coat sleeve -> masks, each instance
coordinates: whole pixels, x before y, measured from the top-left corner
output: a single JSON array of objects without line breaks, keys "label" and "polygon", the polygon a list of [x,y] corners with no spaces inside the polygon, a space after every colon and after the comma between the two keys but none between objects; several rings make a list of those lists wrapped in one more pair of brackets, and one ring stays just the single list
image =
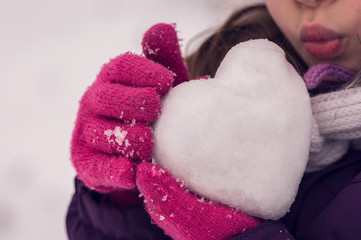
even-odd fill
[{"label": "coat sleeve", "polygon": [[233,238],[230,240],[293,240],[295,239],[282,223],[273,221],[267,221],[252,229]]},{"label": "coat sleeve", "polygon": [[355,178],[344,187],[327,206],[299,235],[299,239],[303,240],[304,239],[310,240],[317,239],[322,239],[335,240],[340,239],[355,240],[359,240],[361,235],[361,209],[360,205],[361,199],[361,173],[358,173]]},{"label": "coat sleeve", "polygon": [[151,219],[142,206],[134,207],[121,208],[113,206],[110,202],[103,201],[104,195],[89,189],[80,180],[76,179],[75,182],[75,192],[69,206],[66,218],[66,228],[69,240],[143,240],[169,240],[170,238],[164,234],[163,230],[151,223]]},{"label": "coat sleeve", "polygon": [[[322,209],[320,203],[316,204],[319,211],[312,206],[311,210],[309,205],[316,202],[317,198],[321,199],[320,195],[314,195],[309,191],[307,191],[311,197],[305,205],[305,208],[300,208],[301,213],[297,214],[307,213],[303,217],[299,215],[298,222],[304,223],[297,225],[297,232],[293,237],[282,223],[268,221],[245,233],[235,237],[231,240],[282,240],[286,239],[309,240],[317,240],[321,239],[334,240],[342,239],[353,240],[359,240],[361,235],[361,210],[360,206],[361,198],[361,173],[358,173],[351,181],[341,185],[343,186],[339,191],[336,183],[341,182],[348,178],[344,175],[345,171],[337,171],[331,177],[332,181],[321,180],[316,184],[312,184],[316,186],[315,191],[320,192],[328,191],[330,196],[331,201],[322,201],[323,205]],[[312,211],[317,213],[315,216],[308,214]],[[337,173],[343,173],[339,175],[334,175]],[[359,164],[355,166],[361,166]],[[327,172],[329,176],[331,174]]]}]

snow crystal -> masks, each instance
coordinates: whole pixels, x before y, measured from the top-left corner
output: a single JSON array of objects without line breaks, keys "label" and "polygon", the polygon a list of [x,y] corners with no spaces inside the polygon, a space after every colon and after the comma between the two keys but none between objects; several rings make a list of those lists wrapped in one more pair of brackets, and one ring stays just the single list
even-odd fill
[{"label": "snow crystal", "polygon": [[239,209],[251,215],[267,219],[278,219],[288,211],[296,195],[299,183],[303,174],[308,156],[310,142],[311,116],[310,100],[302,78],[287,61],[281,48],[267,40],[252,40],[233,47],[226,56],[213,79],[188,81],[173,88],[163,100],[162,114],[156,123],[154,130],[155,138],[154,159],[165,168],[171,171],[176,179],[182,179],[187,183],[187,187],[198,194],[216,202],[220,202]]},{"label": "snow crystal", "polygon": [[165,195],[162,197],[162,201],[166,201],[168,197],[168,195]]},{"label": "snow crystal", "polygon": [[161,216],[160,214],[159,219],[161,221],[165,220],[165,218],[162,214]]},{"label": "snow crystal", "polygon": [[117,149],[117,151],[123,154],[124,155],[125,154],[125,150],[120,146],[118,146]]},{"label": "snow crystal", "polygon": [[130,144],[128,139],[126,139],[124,140],[125,146],[126,148],[132,145]]},{"label": "snow crystal", "polygon": [[205,202],[205,201],[204,197],[201,197],[197,199],[199,202]]},{"label": "snow crystal", "polygon": [[109,129],[104,131],[104,135],[106,135],[109,143],[114,143],[114,141],[118,143],[119,147],[120,146],[124,143],[123,142],[125,139],[128,132],[122,129],[122,128],[118,126],[113,130]]},{"label": "snow crystal", "polygon": [[134,119],[132,119],[130,126],[132,127],[136,124],[136,120]]},{"label": "snow crystal", "polygon": [[133,157],[134,156],[134,152],[136,151],[132,150],[129,154],[130,157]]},{"label": "snow crystal", "polygon": [[154,55],[158,54],[158,53],[160,50],[160,48],[157,48],[153,50],[154,49],[148,48],[146,49],[147,51],[150,55]]}]

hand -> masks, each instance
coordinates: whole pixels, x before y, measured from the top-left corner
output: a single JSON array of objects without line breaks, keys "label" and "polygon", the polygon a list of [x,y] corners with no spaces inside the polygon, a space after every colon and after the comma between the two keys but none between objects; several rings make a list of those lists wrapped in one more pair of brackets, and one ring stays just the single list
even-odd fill
[{"label": "hand", "polygon": [[[177,35],[172,25],[158,24],[150,29],[145,35],[143,42],[144,53],[154,53],[151,60],[144,57],[129,53],[121,55],[113,59],[108,63],[104,65],[92,86],[86,91],[81,100],[71,144],[71,159],[79,178],[90,188],[104,193],[118,190],[135,189],[135,164],[141,162],[149,160],[153,146],[153,138],[150,124],[157,118],[161,111],[160,97],[167,93],[172,85],[174,75],[178,75],[178,81],[185,81],[187,77],[177,73],[181,71],[186,72],[186,68],[180,53]],[[155,62],[160,62],[167,66],[178,66],[174,69],[169,69]],[[154,36],[147,40],[147,36]],[[151,49],[154,45],[157,49]],[[175,52],[179,54],[170,54]]]},{"label": "hand", "polygon": [[141,163],[137,168],[136,181],[138,188],[145,200],[146,209],[156,224],[162,228],[169,236],[176,240],[224,240],[229,239],[254,227],[260,224],[260,220],[247,215],[224,205],[213,203],[188,192],[184,187],[184,183],[176,181],[169,172],[163,169],[158,165],[150,163]]}]

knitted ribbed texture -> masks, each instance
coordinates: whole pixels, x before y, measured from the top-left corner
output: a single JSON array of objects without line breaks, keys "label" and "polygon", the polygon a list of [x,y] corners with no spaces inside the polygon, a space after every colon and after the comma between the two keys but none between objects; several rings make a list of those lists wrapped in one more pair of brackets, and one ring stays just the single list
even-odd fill
[{"label": "knitted ribbed texture", "polygon": [[312,67],[311,67],[309,71],[308,70],[304,76],[304,78],[305,84],[308,89],[313,89],[319,86],[325,78],[329,77],[333,77],[338,79],[342,81],[343,82],[348,82],[352,80],[355,76],[355,73],[347,69],[335,64],[329,63],[325,63],[323,64],[316,65]]},{"label": "knitted ribbed texture", "polygon": [[[151,125],[161,113],[161,104],[160,97],[167,93],[172,86],[174,79],[174,72],[184,72],[184,62],[181,56],[176,32],[173,25],[163,24],[159,27],[150,31],[154,35],[170,34],[168,37],[157,37],[157,47],[167,49],[159,51],[169,54],[153,55],[151,61],[145,57],[129,53],[118,56],[103,66],[95,82],[87,90],[81,100],[71,144],[71,159],[79,178],[90,188],[103,192],[109,192],[121,189],[135,189],[135,165],[139,163],[150,159],[153,147],[153,139]],[[154,44],[153,40],[143,40],[144,45]],[[170,54],[176,50],[180,54]],[[175,66],[176,70],[168,69]],[[162,66],[159,61],[168,67]],[[118,194],[116,199],[123,195]]]},{"label": "knitted ribbed texture", "polygon": [[182,182],[178,182],[172,177],[170,173],[159,166],[151,163],[143,163],[138,165],[137,174],[137,184],[141,193],[145,199],[146,209],[156,224],[162,228],[169,236],[176,240],[227,240],[238,234],[242,233],[260,224],[259,220],[242,213],[231,208],[220,204],[215,204],[200,198],[186,191]]},{"label": "knitted ribbed texture", "polygon": [[[312,135],[310,153],[307,171],[315,171],[323,168],[339,160],[347,151],[351,143],[355,140],[354,147],[360,147],[361,131],[361,87],[356,87],[327,93],[325,94],[321,94],[311,98],[312,109],[314,118],[312,130]],[[343,81],[349,81],[350,74],[341,74],[337,77],[344,77]],[[320,76],[311,72],[315,70],[318,72],[320,68],[316,68],[310,69],[309,76]],[[345,72],[343,68],[338,66],[339,70],[335,72]],[[335,65],[332,65],[334,70]],[[322,68],[326,66],[327,65],[323,65]]]},{"label": "knitted ribbed texture", "polygon": [[[160,23],[150,28],[145,34],[142,43],[143,48],[143,52],[148,59],[155,60],[159,63],[171,70],[174,74],[175,78],[173,85],[175,86],[181,83],[189,80],[188,72],[187,67],[183,58],[181,52],[178,39],[177,34],[174,30],[175,28],[175,24],[172,25]],[[174,59],[170,62],[169,59]]]},{"label": "knitted ribbed texture", "polygon": [[112,60],[103,67],[95,82],[85,93],[80,103],[80,107],[71,145],[72,162],[79,176],[88,187],[105,192],[120,188],[135,188],[135,182],[134,161],[144,161],[150,158],[153,146],[152,132],[148,124],[154,121],[160,113],[161,107],[160,96],[169,90],[173,79],[172,73],[162,66],[143,57],[127,53]]}]

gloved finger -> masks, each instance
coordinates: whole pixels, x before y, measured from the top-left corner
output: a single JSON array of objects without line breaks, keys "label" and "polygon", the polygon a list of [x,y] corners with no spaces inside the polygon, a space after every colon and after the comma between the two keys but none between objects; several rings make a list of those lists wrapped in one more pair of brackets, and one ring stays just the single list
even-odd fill
[{"label": "gloved finger", "polygon": [[144,161],[149,160],[153,149],[153,139],[151,127],[143,123],[126,123],[103,118],[89,117],[84,125],[83,135],[88,146],[93,149],[104,153],[111,154],[121,155],[135,162]]},{"label": "gloved finger", "polygon": [[[136,175],[136,184],[139,190],[144,197],[146,201],[149,212],[154,214],[156,222],[158,220],[162,221],[162,218],[171,217],[169,218],[179,217],[187,214],[192,211],[198,211],[194,208],[200,205],[200,208],[206,206],[206,202],[198,200],[198,197],[190,193],[185,187],[185,183],[182,181],[176,180],[168,171],[164,169],[158,164],[155,164],[146,162],[138,165]],[[185,202],[189,209],[184,208]],[[153,201],[147,201],[151,199]],[[178,209],[179,206],[182,209]]]},{"label": "gloved finger", "polygon": [[150,60],[138,55],[130,53],[126,53],[117,57],[113,59],[108,63],[104,65],[97,78],[97,82],[107,82],[120,84],[132,87],[137,87],[141,88],[146,87],[151,87],[155,89],[158,94],[162,96],[168,92],[172,85],[174,78],[172,72],[163,66]]},{"label": "gloved finger", "polygon": [[90,188],[102,192],[110,192],[116,189],[133,189],[135,186],[135,164],[130,160],[124,157],[120,156],[105,154],[91,149],[84,143],[79,141],[77,144],[72,144],[71,152],[72,154],[72,163],[80,179]]},{"label": "gloved finger", "polygon": [[[185,192],[169,173],[158,165],[150,163],[142,163],[137,166],[136,175],[136,184],[140,192],[143,196],[147,211],[155,222],[162,228],[165,219],[167,221],[179,216],[179,214],[183,214],[179,207],[184,208],[183,203],[176,202],[179,197],[184,200],[185,204],[188,201],[188,196]],[[178,231],[175,227],[172,231]]]},{"label": "gloved finger", "polygon": [[[257,219],[246,215],[241,212],[221,204],[216,204],[201,198],[187,191],[184,187],[184,183],[176,181],[170,173],[162,168],[158,165],[150,163],[142,163],[137,166],[136,181],[139,190],[144,197],[146,204],[146,208],[153,220],[171,236],[175,239],[229,239],[233,236],[243,232],[256,226],[261,222]],[[189,237],[190,232],[197,233],[193,238]],[[224,231],[224,226],[227,226],[228,231]]]},{"label": "gloved finger", "polygon": [[145,33],[142,42],[143,52],[147,58],[166,67],[174,73],[175,78],[173,86],[175,86],[181,83],[189,80],[188,71],[187,67],[183,58],[179,44],[179,40],[175,29],[175,25],[169,24],[160,23],[153,26]]},{"label": "gloved finger", "polygon": [[116,119],[120,119],[126,121],[133,121],[149,123],[153,122],[159,115],[161,111],[161,104],[159,95],[154,89],[149,87],[145,88],[135,88],[122,85],[106,83],[93,85],[88,91],[82,101],[83,105],[88,106],[90,111],[96,114]]}]

